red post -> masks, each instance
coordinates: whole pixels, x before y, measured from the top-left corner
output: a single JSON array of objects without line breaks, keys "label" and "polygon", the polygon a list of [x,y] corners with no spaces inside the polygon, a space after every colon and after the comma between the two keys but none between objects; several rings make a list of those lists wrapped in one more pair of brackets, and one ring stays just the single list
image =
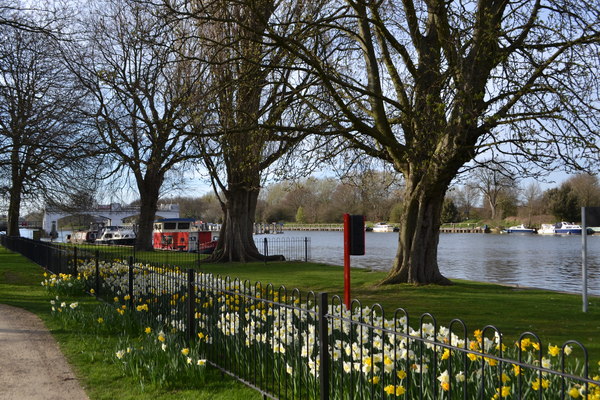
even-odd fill
[{"label": "red post", "polygon": [[344,303],[349,311],[351,299],[350,294],[350,249],[351,245],[350,241],[351,236],[350,227],[350,214],[344,214]]}]

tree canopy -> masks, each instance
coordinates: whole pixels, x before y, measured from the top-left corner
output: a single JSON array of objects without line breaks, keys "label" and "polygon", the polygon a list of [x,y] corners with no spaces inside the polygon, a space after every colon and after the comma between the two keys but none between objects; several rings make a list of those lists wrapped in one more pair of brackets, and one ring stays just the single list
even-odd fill
[{"label": "tree canopy", "polygon": [[444,196],[451,182],[466,164],[490,149],[511,155],[521,166],[592,168],[598,160],[598,100],[599,86],[598,75],[599,5],[597,1],[546,0],[528,1],[401,1],[359,2],[349,1],[317,1],[311,9],[311,26],[294,38],[281,38],[274,32],[268,38],[301,57],[305,68],[319,78],[324,91],[306,98],[325,120],[348,129],[343,138],[365,154],[387,161],[405,177],[406,186],[397,260],[385,282],[449,283],[439,272],[437,257],[440,218]]}]

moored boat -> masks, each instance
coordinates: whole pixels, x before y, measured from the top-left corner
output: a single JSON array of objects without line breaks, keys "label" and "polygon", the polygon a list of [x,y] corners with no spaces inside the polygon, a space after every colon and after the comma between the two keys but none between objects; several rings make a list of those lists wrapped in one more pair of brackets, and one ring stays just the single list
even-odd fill
[{"label": "moored boat", "polygon": [[392,232],[397,231],[395,227],[384,222],[378,222],[373,226],[372,231],[375,232]]},{"label": "moored boat", "polygon": [[541,229],[538,229],[537,233],[541,235],[554,235],[555,233],[555,225],[553,224],[542,224],[540,228]]},{"label": "moored boat", "polygon": [[520,225],[510,227],[502,231],[505,233],[511,233],[516,234],[514,233],[521,234],[533,234],[537,233],[537,230],[533,228],[527,228],[524,224],[520,224]]},{"label": "moored boat", "polygon": [[218,241],[219,227],[215,224],[210,224],[190,218],[170,218],[155,221],[153,233],[153,248],[159,250],[173,250],[191,252],[199,252],[202,254],[211,254],[216,248]]},{"label": "moored boat", "polygon": [[98,236],[94,242],[96,244],[119,245],[135,245],[136,235],[132,227],[122,226],[105,226],[98,232]]},{"label": "moored boat", "polygon": [[[554,225],[554,230],[556,234],[567,235],[582,235],[582,226],[567,222],[559,222]],[[591,234],[593,231],[588,228],[587,230],[587,234]]]}]

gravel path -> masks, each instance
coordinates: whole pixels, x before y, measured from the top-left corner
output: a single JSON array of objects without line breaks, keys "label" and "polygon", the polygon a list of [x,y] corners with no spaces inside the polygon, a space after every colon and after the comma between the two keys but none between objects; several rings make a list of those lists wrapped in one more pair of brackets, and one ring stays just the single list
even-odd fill
[{"label": "gravel path", "polygon": [[41,320],[34,314],[19,308],[0,304],[0,400],[82,400],[89,399],[59,349],[58,345]]}]

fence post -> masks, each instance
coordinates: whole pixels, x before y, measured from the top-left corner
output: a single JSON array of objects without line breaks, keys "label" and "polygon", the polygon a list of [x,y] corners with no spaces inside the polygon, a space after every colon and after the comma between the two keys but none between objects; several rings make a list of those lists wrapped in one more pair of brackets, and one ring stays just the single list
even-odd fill
[{"label": "fence post", "polygon": [[263,247],[264,261],[265,265],[267,263],[268,251],[268,239],[265,237],[263,241]]},{"label": "fence post", "polygon": [[[62,273],[62,251],[56,251],[56,249],[52,246],[48,246],[51,255],[50,258],[52,265],[53,269],[54,268],[58,270],[53,273],[58,274]],[[55,254],[58,253],[58,265],[56,266],[53,264],[56,262],[56,258]],[[67,257],[66,253],[65,255],[65,259]]]},{"label": "fence post", "polygon": [[100,294],[100,281],[99,262],[99,250],[95,250],[95,272],[96,276],[95,283],[95,294],[97,298]]},{"label": "fence post", "polygon": [[74,247],[74,251],[73,268],[73,276],[76,276],[77,274],[77,257],[78,259],[77,251],[77,247]]},{"label": "fence post", "polygon": [[304,242],[305,246],[304,251],[305,249],[305,262],[308,262],[308,237],[305,237]]},{"label": "fence post", "polygon": [[191,344],[193,338],[195,334],[195,302],[196,298],[195,287],[195,272],[193,268],[189,268],[187,272],[187,336],[188,344]]},{"label": "fence post", "polygon": [[129,297],[130,295],[129,302],[129,307],[131,311],[133,308],[134,301],[133,290],[133,278],[134,274],[133,267],[133,256],[130,256],[129,261],[129,270],[128,279]]},{"label": "fence post", "polygon": [[329,350],[328,346],[329,342],[328,333],[327,313],[328,307],[328,293],[319,293],[319,320],[318,324],[319,330],[319,347],[320,351],[319,354],[320,366],[319,370],[320,390],[320,400],[329,400]]}]

